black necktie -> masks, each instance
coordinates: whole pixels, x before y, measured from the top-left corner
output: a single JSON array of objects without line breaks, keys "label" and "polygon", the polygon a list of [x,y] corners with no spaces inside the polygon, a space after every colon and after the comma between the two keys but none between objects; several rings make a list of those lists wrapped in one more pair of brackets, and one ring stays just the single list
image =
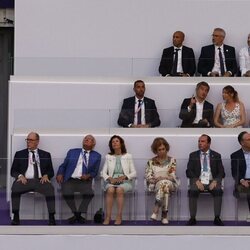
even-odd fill
[{"label": "black necktie", "polygon": [[223,59],[222,55],[221,48],[218,48],[219,52],[219,56],[220,66],[221,76],[224,76],[225,72]]},{"label": "black necktie", "polygon": [[32,159],[34,170],[34,178],[37,179],[39,178],[38,169],[37,160],[36,162],[35,153],[34,151],[30,151],[32,152]]},{"label": "black necktie", "polygon": [[177,72],[178,58],[178,51],[181,49],[175,49],[173,63],[173,65],[171,73],[172,76],[177,76]]},{"label": "black necktie", "polygon": [[138,100],[138,104],[137,111],[138,109],[137,116],[137,124],[141,124],[141,104],[142,100]]}]

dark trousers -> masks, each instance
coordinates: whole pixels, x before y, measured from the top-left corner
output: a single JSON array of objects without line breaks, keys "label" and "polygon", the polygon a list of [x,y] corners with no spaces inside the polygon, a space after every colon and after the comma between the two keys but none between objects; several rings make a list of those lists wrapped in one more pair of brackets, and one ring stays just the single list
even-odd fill
[{"label": "dark trousers", "polygon": [[[67,204],[73,213],[78,213],[76,212],[83,213],[87,213],[88,206],[94,196],[94,193],[92,189],[92,180],[85,181],[83,180],[71,178],[70,179],[63,183],[62,186],[62,194]],[[79,191],[81,200],[78,210],[76,207],[75,194],[75,193]]]},{"label": "dark trousers", "polygon": [[[190,180],[190,188],[188,192],[189,198],[189,205],[190,215],[193,219],[194,218],[196,217],[197,209],[197,201],[200,193],[202,193],[198,188],[194,181]],[[205,192],[210,192],[214,199],[214,215],[219,217],[221,213],[221,209],[222,201],[223,190],[221,188],[221,184],[219,183],[217,183],[217,185],[213,190],[209,190],[208,187],[210,185],[205,185]]]},{"label": "dark trousers", "polygon": [[22,184],[21,182],[14,181],[12,188],[11,198],[12,204],[12,212],[14,213],[19,212],[20,208],[20,203],[21,195],[28,192],[32,191],[37,192],[45,196],[46,201],[49,214],[50,213],[55,213],[55,199],[54,188],[52,184],[48,182],[42,184],[39,179],[28,179],[26,184]]},{"label": "dark trousers", "polygon": [[249,211],[250,211],[250,187],[247,188],[243,186],[241,184],[237,186],[237,190],[235,190],[239,193],[237,194],[244,193],[247,195],[247,199]]}]

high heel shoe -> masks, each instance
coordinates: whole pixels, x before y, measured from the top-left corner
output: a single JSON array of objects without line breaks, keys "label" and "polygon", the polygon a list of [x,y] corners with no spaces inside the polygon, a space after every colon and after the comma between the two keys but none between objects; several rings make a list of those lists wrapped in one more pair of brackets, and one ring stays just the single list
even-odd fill
[{"label": "high heel shoe", "polygon": [[104,223],[103,221],[103,225],[109,225],[110,223],[110,218],[105,218]]},{"label": "high heel shoe", "polygon": [[117,217],[114,223],[114,225],[121,225],[122,223],[122,218],[121,217]]}]

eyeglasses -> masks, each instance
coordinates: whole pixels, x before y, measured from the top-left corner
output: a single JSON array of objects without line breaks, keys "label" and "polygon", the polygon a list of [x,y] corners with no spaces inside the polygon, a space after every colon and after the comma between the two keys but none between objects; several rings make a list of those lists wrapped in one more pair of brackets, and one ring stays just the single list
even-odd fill
[{"label": "eyeglasses", "polygon": [[26,138],[25,141],[28,142],[33,142],[37,140],[38,139],[32,139]]}]

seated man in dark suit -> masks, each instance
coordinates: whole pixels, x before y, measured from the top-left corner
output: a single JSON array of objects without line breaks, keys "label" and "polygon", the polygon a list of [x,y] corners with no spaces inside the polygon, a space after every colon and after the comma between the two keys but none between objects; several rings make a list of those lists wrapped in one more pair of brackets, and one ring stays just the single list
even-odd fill
[{"label": "seated man in dark suit", "polygon": [[159,115],[156,108],[155,101],[144,96],[145,90],[145,83],[141,80],[137,80],[134,84],[134,88],[135,96],[124,99],[121,111],[119,115],[118,121],[118,125],[119,125],[123,127],[140,128],[144,128],[155,127],[160,126],[161,121],[160,123]]},{"label": "seated man in dark suit", "polygon": [[223,191],[221,185],[222,180],[225,176],[224,168],[222,162],[220,154],[210,149],[211,139],[208,135],[204,134],[199,137],[198,146],[200,150],[190,153],[188,162],[187,166],[186,175],[190,182],[190,186],[188,191],[189,201],[190,219],[186,225],[196,225],[197,200],[201,192],[207,191],[211,193],[214,199],[214,225],[222,226],[224,225],[220,218]]},{"label": "seated man in dark suit", "polygon": [[[82,214],[86,215],[87,213],[88,206],[94,196],[94,193],[92,189],[92,180],[96,177],[98,173],[101,160],[101,155],[97,152],[93,150],[95,146],[96,142],[95,138],[91,135],[86,135],[83,139],[82,148],[77,148],[69,150],[65,159],[63,163],[59,167],[56,178],[58,183],[62,185],[62,194],[67,204],[71,210],[74,215],[68,219],[69,224],[73,224],[77,223],[84,224],[86,219],[80,215]],[[79,192],[81,196],[81,202],[79,207],[77,210],[74,193]]]},{"label": "seated man in dark suit", "polygon": [[250,222],[250,134],[246,131],[242,131],[238,136],[238,140],[241,146],[241,149],[231,154],[231,169],[232,175],[235,181],[235,188],[234,193],[236,197],[237,199],[239,195],[241,193],[246,193],[247,195],[248,209],[249,207],[249,213],[247,216],[247,222]]},{"label": "seated man in dark suit", "polygon": [[195,58],[194,54],[193,49],[182,45],[185,37],[185,34],[181,31],[176,31],[173,35],[173,46],[164,49],[163,52],[159,68],[159,73],[163,76],[193,76],[195,73],[196,69]]},{"label": "seated man in dark suit", "polygon": [[208,46],[202,47],[201,52],[199,59],[198,66],[198,72],[203,76],[212,76],[210,77],[225,76],[225,77],[234,76],[237,72],[237,65],[235,53],[235,48],[224,44],[223,43],[226,34],[224,30],[220,28],[215,28],[213,32],[212,37],[213,44]]},{"label": "seated man in dark suit", "polygon": [[11,170],[11,176],[15,178],[15,181],[13,182],[11,196],[12,206],[12,210],[14,217],[11,224],[14,225],[19,225],[20,223],[19,215],[20,205],[20,201],[21,195],[28,192],[33,191],[40,193],[44,195],[46,199],[49,216],[49,225],[54,225],[56,224],[54,216],[55,212],[55,201],[54,188],[49,180],[54,176],[54,172],[50,153],[37,148],[39,143],[39,136],[36,132],[32,132],[28,134],[26,139],[27,145],[27,149],[16,152],[12,165]]},{"label": "seated man in dark suit", "polygon": [[198,83],[196,86],[196,93],[194,97],[184,99],[183,104],[182,102],[181,109],[179,114],[179,118],[183,120],[182,121],[181,127],[213,127],[213,113],[214,113],[212,104],[205,100],[209,91],[210,88],[208,84],[209,83],[203,82]]}]

